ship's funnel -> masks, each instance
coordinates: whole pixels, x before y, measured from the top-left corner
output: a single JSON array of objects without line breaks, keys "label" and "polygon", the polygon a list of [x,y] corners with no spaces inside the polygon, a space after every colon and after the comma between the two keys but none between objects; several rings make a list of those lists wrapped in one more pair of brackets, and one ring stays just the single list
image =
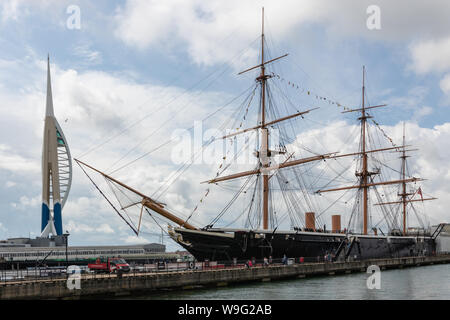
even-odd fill
[{"label": "ship's funnel", "polygon": [[306,212],[305,215],[305,225],[306,229],[310,229],[315,231],[315,213],[313,212]]},{"label": "ship's funnel", "polygon": [[340,233],[341,231],[341,216],[339,215],[332,215],[332,232],[335,233]]}]

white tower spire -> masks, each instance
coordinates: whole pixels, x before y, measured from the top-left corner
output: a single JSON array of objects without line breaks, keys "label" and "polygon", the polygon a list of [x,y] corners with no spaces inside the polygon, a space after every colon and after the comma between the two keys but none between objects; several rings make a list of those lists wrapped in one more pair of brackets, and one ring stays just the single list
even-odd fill
[{"label": "white tower spire", "polygon": [[52,94],[51,82],[50,67],[49,57],[48,55],[47,74],[47,88],[46,107],[46,116],[49,116],[54,117],[53,105]]},{"label": "white tower spire", "polygon": [[50,233],[54,235],[62,235],[62,210],[70,190],[72,175],[72,166],[70,152],[66,140],[58,122],[54,115],[51,82],[49,57],[48,56],[47,73],[47,90],[43,146],[42,161],[42,183],[43,187],[42,198],[42,213],[41,236],[48,237]]}]

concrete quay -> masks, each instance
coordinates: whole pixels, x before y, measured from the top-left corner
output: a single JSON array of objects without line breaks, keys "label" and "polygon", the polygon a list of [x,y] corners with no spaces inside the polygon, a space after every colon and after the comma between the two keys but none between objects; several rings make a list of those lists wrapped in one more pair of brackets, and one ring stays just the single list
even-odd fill
[{"label": "concrete quay", "polygon": [[354,272],[365,272],[370,265],[377,265],[381,270],[421,266],[444,263],[450,263],[450,255],[440,255],[442,256],[396,258],[347,262],[321,263],[307,263],[287,265],[273,265],[266,267],[254,267],[249,269],[240,267],[228,267],[205,270],[190,270],[186,271],[139,273],[125,274],[121,277],[114,274],[98,275],[81,275],[80,284],[80,289],[68,289],[67,279],[44,279],[9,282],[0,283],[0,299],[6,300],[17,299],[65,299],[102,298],[116,296],[140,294],[154,290],[167,289],[193,289],[201,287],[217,287],[244,282],[261,281],[270,281],[282,279],[299,278],[321,275],[331,275],[346,274]]}]

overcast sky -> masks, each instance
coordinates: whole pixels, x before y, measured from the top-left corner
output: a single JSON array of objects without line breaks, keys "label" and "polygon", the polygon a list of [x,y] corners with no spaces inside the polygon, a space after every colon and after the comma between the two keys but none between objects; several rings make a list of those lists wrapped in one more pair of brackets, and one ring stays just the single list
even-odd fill
[{"label": "overcast sky", "polygon": [[[147,153],[169,138],[175,130],[189,128],[253,85],[254,73],[238,77],[237,72],[257,64],[262,5],[265,9],[266,33],[271,57],[289,53],[276,67],[285,79],[349,107],[359,106],[361,99],[361,68],[366,65],[369,104],[388,104],[387,109],[373,112],[386,133],[400,144],[403,121],[407,126],[407,142],[419,150],[411,161],[413,173],[427,179],[422,184],[423,191],[440,199],[424,205],[431,224],[450,220],[447,209],[450,205],[450,34],[450,3],[446,0],[416,1],[347,1],[289,0],[276,1],[164,0],[103,0],[96,1],[28,0],[1,0],[0,8],[0,238],[39,235],[41,198],[41,160],[46,88],[46,57],[50,54],[55,114],[68,140],[72,155],[108,172],[118,169],[113,175],[151,196],[179,166],[171,162],[172,149],[168,147],[149,154],[123,169],[119,168]],[[74,163],[73,187],[63,213],[63,228],[71,233],[71,244],[117,244],[161,241],[157,234],[147,234],[137,238],[100,196]],[[355,115],[341,114],[342,108],[312,99],[298,99],[301,108],[320,107],[320,111],[310,114],[299,139],[306,145],[322,134],[321,152],[331,152],[356,123]],[[199,183],[214,176],[217,166],[195,165],[159,199],[179,211],[189,215],[208,187]],[[219,188],[201,207],[193,219],[203,227],[222,209]],[[367,22],[373,13],[366,10],[371,4],[380,7],[380,29],[368,29]],[[232,104],[203,124],[205,129],[214,127],[233,112]],[[170,251],[179,248],[165,236]]]}]

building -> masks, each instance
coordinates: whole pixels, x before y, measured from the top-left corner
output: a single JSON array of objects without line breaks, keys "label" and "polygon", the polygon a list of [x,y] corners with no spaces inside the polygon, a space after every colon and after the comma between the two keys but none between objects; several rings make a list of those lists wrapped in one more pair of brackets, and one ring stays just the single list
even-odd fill
[{"label": "building", "polygon": [[[439,254],[450,254],[450,224],[445,224],[445,226],[443,226],[442,230],[436,238],[436,252]],[[433,226],[433,231],[437,229],[437,226]]]}]

